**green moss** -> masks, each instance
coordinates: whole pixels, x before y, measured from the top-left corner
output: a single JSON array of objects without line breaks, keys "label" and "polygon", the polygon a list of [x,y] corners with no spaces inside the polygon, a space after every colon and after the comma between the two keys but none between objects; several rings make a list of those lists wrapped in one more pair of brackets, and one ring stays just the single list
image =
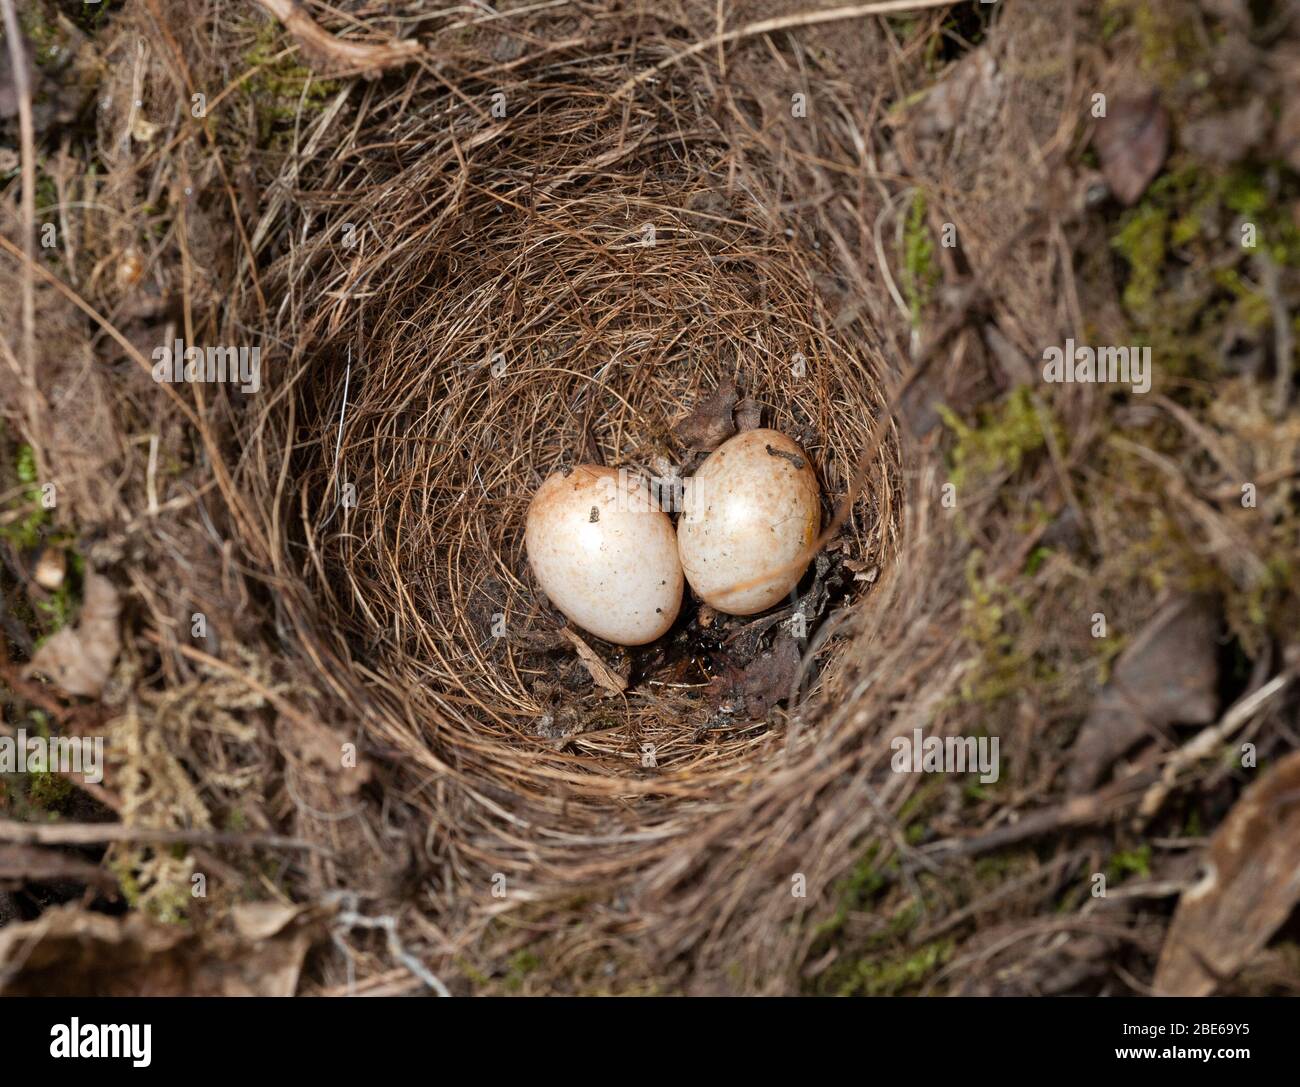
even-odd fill
[{"label": "green moss", "polygon": [[[811,985],[812,990],[823,995],[892,995],[915,987],[951,954],[951,942],[944,941],[913,949],[901,947],[924,915],[920,901],[910,899],[897,904],[881,928],[859,940],[843,942],[842,929],[851,914],[882,913],[889,908],[884,900],[886,889],[894,883],[899,863],[895,856],[883,864],[878,861],[880,846],[872,844],[837,887],[837,907],[834,915],[818,927],[814,934],[812,958],[823,956],[833,944],[840,943],[841,957]],[[914,842],[919,824],[911,824],[905,832]]]},{"label": "green moss", "polygon": [[941,405],[938,412],[955,437],[951,453],[951,480],[959,489],[966,483],[1017,471],[1027,456],[1045,445],[1044,430],[1028,386],[1017,387],[1002,403],[982,411],[977,425],[967,425],[949,408]]},{"label": "green moss", "polygon": [[1149,201],[1138,206],[1125,214],[1112,241],[1113,247],[1129,264],[1129,276],[1122,295],[1124,305],[1131,314],[1143,316],[1151,311],[1162,281],[1169,227],[1169,211],[1153,201]]},{"label": "green moss", "polygon": [[1029,577],[1036,575],[1043,565],[1054,553],[1053,547],[1039,546],[1032,550],[1026,561],[1024,573]]},{"label": "green moss", "polygon": [[1103,686],[1110,681],[1115,660],[1129,643],[1129,639],[1123,635],[1113,633],[1105,638],[1094,639],[1096,647],[1096,681],[1099,686]]},{"label": "green moss", "polygon": [[1214,276],[1216,283],[1236,299],[1234,310],[1238,318],[1247,328],[1257,332],[1272,327],[1272,309],[1269,300],[1261,291],[1255,290],[1236,269],[1224,268],[1215,271]]},{"label": "green moss", "polygon": [[31,803],[45,810],[57,812],[62,811],[73,791],[73,784],[62,775],[48,771],[34,771],[28,773],[28,797]]},{"label": "green moss", "polygon": [[1107,41],[1126,28],[1131,28],[1136,39],[1139,69],[1165,91],[1172,91],[1191,76],[1197,75],[1197,68],[1205,58],[1205,49],[1197,34],[1194,14],[1182,0],[1104,0],[1100,9],[1100,32]]},{"label": "green moss", "polygon": [[[837,905],[835,913],[829,918],[818,925],[814,932],[814,941],[824,940],[840,931],[851,913],[865,909],[888,884],[890,878],[875,864],[880,848],[873,843],[866,851],[844,879],[836,885]],[[829,945],[822,943],[823,948]]]},{"label": "green moss", "polygon": [[54,633],[66,626],[76,609],[76,605],[71,580],[66,578],[59,588],[50,594],[49,599],[37,601],[36,608],[45,616],[47,633]]},{"label": "green moss", "polygon": [[275,144],[277,134],[286,134],[292,130],[299,113],[309,114],[319,110],[342,86],[338,80],[317,78],[310,68],[299,62],[296,54],[277,57],[290,43],[274,21],[260,20],[253,44],[245,51],[243,59],[247,66],[260,69],[247,81],[246,88],[257,112],[259,142],[263,144]]},{"label": "green moss", "polygon": [[914,325],[919,325],[924,311],[940,279],[939,270],[935,261],[933,244],[927,224],[927,202],[924,192],[918,189],[912,199],[904,225],[903,244],[904,251],[902,285]]},{"label": "green moss", "polygon": [[1050,683],[1055,675],[1043,662],[1021,648],[1023,631],[1033,622],[1028,606],[1010,587],[988,581],[979,574],[985,556],[978,548],[969,555],[966,568],[967,592],[962,604],[962,634],[975,650],[975,659],[963,678],[959,694],[960,701],[987,704],[1015,694],[1028,686]]},{"label": "green moss", "polygon": [[827,990],[841,996],[880,996],[899,995],[915,989],[951,957],[954,945],[950,938],[926,944],[919,948],[879,957],[863,958],[851,963],[835,964],[827,972]]},{"label": "green moss", "polygon": [[509,961],[506,977],[504,983],[506,989],[512,992],[517,992],[521,990],[528,976],[539,968],[540,962],[536,955],[526,949],[521,949],[514,954]]},{"label": "green moss", "polygon": [[1111,856],[1106,869],[1106,876],[1108,883],[1121,881],[1126,875],[1133,874],[1146,878],[1150,876],[1151,845],[1143,845],[1135,849],[1126,851],[1118,851]]},{"label": "green moss", "polygon": [[[1289,212],[1295,196],[1293,182],[1283,183],[1271,167],[1248,163],[1220,173],[1182,153],[1175,155],[1165,173],[1152,184],[1139,204],[1121,215],[1111,236],[1111,246],[1128,267],[1122,294],[1123,306],[1139,342],[1151,345],[1159,373],[1167,379],[1181,377],[1204,381],[1221,377],[1223,328],[1230,323],[1265,330],[1273,320],[1267,299],[1250,284],[1256,273],[1246,263],[1254,253],[1265,252],[1279,265],[1300,268],[1300,231]],[[1245,247],[1242,227],[1248,223],[1255,228],[1255,247]]]},{"label": "green moss", "polygon": [[[1269,169],[1263,165],[1247,163],[1237,166],[1220,181],[1217,192],[1224,206],[1243,220],[1256,226],[1258,247],[1264,250],[1277,264],[1300,269],[1300,227],[1291,213],[1292,200],[1278,194],[1276,185],[1270,183]],[[1240,244],[1240,238],[1233,238],[1233,243]]]},{"label": "green moss", "polygon": [[37,471],[34,450],[28,443],[19,447],[16,463],[16,472],[20,482],[26,484],[35,484]]},{"label": "green moss", "polygon": [[[74,791],[73,784],[64,776],[49,770],[30,770],[25,773],[27,802],[34,808],[50,813],[61,813]],[[51,737],[48,715],[42,710],[33,710],[30,714],[35,733],[47,742]]]},{"label": "green moss", "polygon": [[30,507],[23,517],[0,528],[0,533],[18,549],[29,550],[35,548],[40,541],[42,528],[48,520],[50,512],[41,505],[42,493],[36,479],[37,472],[34,451],[29,444],[19,446],[15,460],[15,472],[18,482],[23,485],[23,493],[15,502],[16,506]]},{"label": "green moss", "polygon": [[38,67],[45,67],[59,64],[66,59],[66,35],[51,16],[42,0],[35,0],[29,4],[21,6],[19,20],[25,34],[32,47],[32,57]]}]

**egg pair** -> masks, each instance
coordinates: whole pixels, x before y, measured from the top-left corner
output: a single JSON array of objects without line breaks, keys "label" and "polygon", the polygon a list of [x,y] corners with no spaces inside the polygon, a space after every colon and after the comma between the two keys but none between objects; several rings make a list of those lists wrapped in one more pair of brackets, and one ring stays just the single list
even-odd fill
[{"label": "egg pair", "polygon": [[683,510],[676,535],[671,521],[652,498],[647,481],[609,468],[585,464],[553,474],[540,486],[528,510],[525,533],[527,555],[538,582],[552,603],[575,624],[606,641],[629,646],[650,643],[667,632],[679,614],[684,578],[707,604],[728,614],[749,615],[773,606],[796,586],[807,563],[798,561],[817,537],[820,519],[819,488],[807,456],[797,444],[776,430],[756,429],[737,434],[714,451],[685,484]]}]

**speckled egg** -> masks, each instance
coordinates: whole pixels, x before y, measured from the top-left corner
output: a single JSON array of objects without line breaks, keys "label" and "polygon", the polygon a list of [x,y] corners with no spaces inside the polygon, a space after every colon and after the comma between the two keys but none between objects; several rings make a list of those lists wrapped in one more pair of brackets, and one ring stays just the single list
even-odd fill
[{"label": "speckled egg", "polygon": [[686,483],[684,513],[678,525],[679,553],[687,581],[704,602],[720,611],[742,616],[757,613],[775,605],[797,585],[808,563],[797,561],[817,537],[820,523],[819,486],[807,455],[796,442],[774,429],[756,429],[740,433],[717,448]]},{"label": "speckled egg", "polygon": [[683,576],[671,520],[653,501],[644,479],[597,465],[583,465],[548,476],[536,493],[528,510],[525,532],[526,554],[538,583],[554,606],[575,624],[605,641],[628,646],[647,644],[667,632],[679,612],[683,591]]}]

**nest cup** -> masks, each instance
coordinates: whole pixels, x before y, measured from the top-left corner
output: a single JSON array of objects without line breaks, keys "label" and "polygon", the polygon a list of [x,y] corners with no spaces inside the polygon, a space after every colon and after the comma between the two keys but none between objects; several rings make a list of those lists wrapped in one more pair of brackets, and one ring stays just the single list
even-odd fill
[{"label": "nest cup", "polygon": [[[762,423],[798,439],[812,459],[827,503],[822,524],[844,499],[872,429],[884,418],[880,357],[859,317],[835,319],[817,290],[829,271],[816,238],[771,216],[780,179],[729,186],[730,142],[703,102],[684,100],[668,126],[651,105],[620,102],[613,94],[625,68],[603,81],[580,66],[506,89],[507,117],[499,120],[448,95],[374,110],[364,125],[397,134],[373,145],[359,127],[316,174],[303,173],[301,200],[322,224],[280,262],[296,296],[319,304],[294,307],[292,387],[280,408],[299,434],[293,466],[298,492],[285,502],[286,548],[303,575],[300,635],[305,644],[329,643],[331,684],[375,725],[370,740],[400,751],[417,768],[446,774],[492,805],[438,806],[436,823],[453,839],[475,838],[484,867],[585,879],[578,853],[633,867],[658,845],[637,835],[582,838],[637,796],[637,821],[677,821],[695,803],[715,807],[780,752],[781,714],[706,736],[697,731],[711,711],[695,691],[660,686],[609,699],[590,682],[553,686],[540,642],[564,621],[535,588],[522,545],[530,497],[548,473],[591,458],[655,477],[665,462],[691,465],[673,425],[721,383],[733,379],[762,410]],[[854,557],[886,567],[897,543],[898,472],[893,436],[879,446],[842,532]],[[807,696],[815,702],[834,679],[835,644],[805,663]],[[558,711],[582,718],[570,744],[544,734]],[[355,245],[339,244],[350,225]]]}]

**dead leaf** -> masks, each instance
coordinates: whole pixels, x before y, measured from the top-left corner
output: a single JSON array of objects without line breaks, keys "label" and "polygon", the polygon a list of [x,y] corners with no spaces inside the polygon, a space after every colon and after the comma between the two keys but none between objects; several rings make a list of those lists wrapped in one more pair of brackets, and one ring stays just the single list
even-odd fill
[{"label": "dead leaf", "polygon": [[136,911],[119,918],[85,910],[74,904],[48,908],[37,920],[0,928],[0,995],[111,996],[145,995],[292,996],[296,990],[303,960],[321,928],[315,911],[299,910],[290,918],[278,904],[244,917],[242,932],[205,930],[201,933],[160,922]]},{"label": "dead leaf", "polygon": [[914,436],[921,438],[925,436],[938,425],[942,418],[938,408],[950,399],[929,374],[923,374],[905,389],[901,398],[901,412]]},{"label": "dead leaf", "polygon": [[777,703],[787,700],[801,665],[801,654],[793,638],[783,634],[774,640],[772,647],[759,655],[742,670],[730,667],[715,677],[710,686],[710,700],[715,709],[736,712],[742,708],[754,720],[765,718]]},{"label": "dead leaf", "polygon": [[1024,354],[1007,338],[996,325],[989,323],[982,330],[985,342],[1013,387],[1024,385],[1033,385],[1037,379],[1038,375]]},{"label": "dead leaf", "polygon": [[585,642],[568,628],[563,628],[561,632],[574,646],[581,661],[596,684],[610,694],[620,694],[627,689],[627,680],[609,668],[603,661]]},{"label": "dead leaf", "polygon": [[279,934],[291,923],[304,913],[306,907],[275,902],[253,902],[237,904],[232,910],[232,919],[236,930],[241,937],[250,940],[268,939]]},{"label": "dead leaf", "polygon": [[844,559],[842,565],[852,573],[854,582],[861,582],[874,583],[879,575],[879,564],[851,559]]},{"label": "dead leaf", "polygon": [[1201,879],[1182,895],[1167,934],[1156,970],[1154,988],[1160,995],[1203,996],[1211,993],[1223,982],[1232,978],[1269,940],[1290,915],[1300,897],[1300,752],[1292,752],[1245,791],[1213,836],[1204,854]]},{"label": "dead leaf", "polygon": [[1208,13],[1238,28],[1245,29],[1249,27],[1251,19],[1246,0],[1204,0],[1204,6]]},{"label": "dead leaf", "polygon": [[787,700],[800,669],[801,653],[792,637],[783,636],[776,639],[771,649],[763,653],[746,668],[739,686],[745,697],[747,710],[752,718],[764,718],[777,703]]},{"label": "dead leaf", "polygon": [[686,448],[710,452],[736,432],[733,413],[738,397],[734,381],[725,378],[715,391],[703,399],[692,412],[674,426],[674,433]]},{"label": "dead leaf", "polygon": [[1093,141],[1099,156],[1104,177],[1116,199],[1126,206],[1135,204],[1164,164],[1169,145],[1169,119],[1156,91],[1141,96],[1114,98],[1109,105],[1106,117],[1100,121]]},{"label": "dead leaf", "polygon": [[975,128],[987,124],[1000,102],[1002,84],[995,59],[987,49],[977,49],[959,62],[926,95],[917,108],[915,130],[919,136],[932,138],[944,135],[969,118]]},{"label": "dead leaf", "polygon": [[1206,724],[1215,719],[1218,708],[1218,611],[1211,601],[1199,595],[1180,598],[1161,608],[1117,659],[1111,680],[1095,702],[1070,753],[1067,789],[1074,795],[1092,790],[1113,762],[1153,730],[1172,724]]},{"label": "dead leaf", "polygon": [[112,582],[100,574],[88,571],[85,578],[84,599],[76,626],[60,629],[44,643],[24,670],[24,675],[43,674],[69,694],[90,697],[99,696],[116,660],[121,645],[119,627],[120,597]]}]

